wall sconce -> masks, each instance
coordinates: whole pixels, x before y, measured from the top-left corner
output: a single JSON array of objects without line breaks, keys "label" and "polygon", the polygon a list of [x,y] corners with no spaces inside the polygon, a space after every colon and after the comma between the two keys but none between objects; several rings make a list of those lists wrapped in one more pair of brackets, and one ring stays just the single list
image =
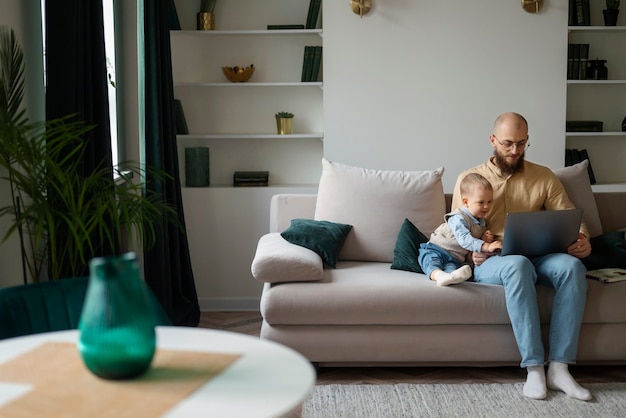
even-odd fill
[{"label": "wall sconce", "polygon": [[367,14],[370,10],[372,6],[372,0],[351,0],[350,4],[351,10],[352,8],[353,13],[357,14],[362,18],[364,14]]},{"label": "wall sconce", "polygon": [[543,5],[543,0],[521,0],[521,3],[522,7],[526,12],[531,13],[539,13]]}]

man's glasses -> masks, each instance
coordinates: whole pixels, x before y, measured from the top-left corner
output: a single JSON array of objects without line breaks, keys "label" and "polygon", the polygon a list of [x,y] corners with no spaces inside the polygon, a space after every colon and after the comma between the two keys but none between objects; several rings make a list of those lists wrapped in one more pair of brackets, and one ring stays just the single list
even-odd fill
[{"label": "man's glasses", "polygon": [[509,150],[515,147],[515,148],[524,150],[528,148],[530,145],[528,140],[524,140],[516,142],[508,140],[502,141],[498,140],[498,138],[494,135],[493,134],[494,139],[506,150]]}]

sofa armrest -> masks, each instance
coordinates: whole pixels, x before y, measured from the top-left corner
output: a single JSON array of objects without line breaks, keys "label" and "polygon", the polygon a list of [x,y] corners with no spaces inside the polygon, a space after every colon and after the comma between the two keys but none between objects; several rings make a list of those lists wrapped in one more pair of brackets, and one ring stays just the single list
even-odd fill
[{"label": "sofa armrest", "polygon": [[324,275],[323,268],[323,262],[320,256],[314,252],[308,249],[288,242],[278,233],[270,233],[261,237],[258,243],[256,252],[251,267],[251,271],[256,280],[269,283],[307,281],[317,281],[322,279]]},{"label": "sofa armrest", "polygon": [[271,197],[270,208],[270,228],[269,232],[281,232],[289,227],[291,220],[297,218],[314,219],[317,194],[278,194]]}]

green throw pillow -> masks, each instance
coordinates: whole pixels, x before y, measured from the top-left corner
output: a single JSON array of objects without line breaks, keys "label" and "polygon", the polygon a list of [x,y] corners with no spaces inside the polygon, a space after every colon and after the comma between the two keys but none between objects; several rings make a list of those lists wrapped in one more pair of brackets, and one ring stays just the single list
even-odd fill
[{"label": "green throw pillow", "polygon": [[405,218],[398,235],[394,250],[394,257],[391,269],[403,270],[418,273],[424,273],[418,262],[418,257],[420,244],[427,242],[428,238],[408,219]]},{"label": "green throw pillow", "polygon": [[603,268],[626,268],[626,256],[625,231],[612,231],[590,239],[592,250],[590,255],[582,260],[588,270],[593,270]]},{"label": "green throw pillow", "polygon": [[304,247],[317,253],[328,266],[335,268],[338,256],[349,233],[353,225],[306,219],[293,219],[289,227],[281,233],[281,236],[290,243]]}]

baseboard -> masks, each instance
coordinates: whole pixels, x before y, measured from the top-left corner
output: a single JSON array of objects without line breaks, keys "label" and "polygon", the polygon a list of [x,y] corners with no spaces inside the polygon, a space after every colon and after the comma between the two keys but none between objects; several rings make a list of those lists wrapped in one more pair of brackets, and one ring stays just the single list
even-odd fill
[{"label": "baseboard", "polygon": [[211,311],[259,311],[260,303],[260,298],[200,298],[199,301],[200,310],[204,312]]}]

